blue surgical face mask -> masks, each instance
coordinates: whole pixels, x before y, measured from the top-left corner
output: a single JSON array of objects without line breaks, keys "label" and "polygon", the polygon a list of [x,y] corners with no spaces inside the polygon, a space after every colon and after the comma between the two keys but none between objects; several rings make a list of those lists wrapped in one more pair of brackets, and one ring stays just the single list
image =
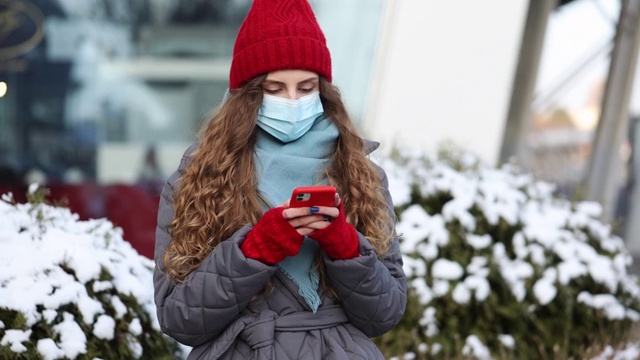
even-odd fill
[{"label": "blue surgical face mask", "polygon": [[323,114],[323,108],[318,91],[295,100],[287,99],[266,94],[263,96],[263,100],[258,113],[257,125],[270,134],[283,142],[291,142],[303,136],[312,126],[315,120]]}]

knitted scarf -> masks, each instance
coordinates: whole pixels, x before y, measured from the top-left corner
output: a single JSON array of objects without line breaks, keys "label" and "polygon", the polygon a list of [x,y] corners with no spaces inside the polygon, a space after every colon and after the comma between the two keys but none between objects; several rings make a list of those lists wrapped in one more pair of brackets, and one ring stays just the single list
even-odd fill
[{"label": "knitted scarf", "polygon": [[[265,211],[270,208],[279,205],[290,197],[294,188],[298,186],[307,186],[327,183],[323,170],[330,165],[332,153],[339,134],[337,127],[327,118],[323,115],[316,119],[312,128],[300,138],[292,142],[284,143],[260,129],[259,128],[255,150],[255,160],[257,173],[259,177],[258,190],[269,203],[262,205]],[[279,265],[280,269],[298,286],[300,294],[315,313],[321,302],[318,294],[319,276],[317,269],[313,268],[317,247],[315,241],[305,237],[304,241],[299,253],[295,256],[286,258]]]}]

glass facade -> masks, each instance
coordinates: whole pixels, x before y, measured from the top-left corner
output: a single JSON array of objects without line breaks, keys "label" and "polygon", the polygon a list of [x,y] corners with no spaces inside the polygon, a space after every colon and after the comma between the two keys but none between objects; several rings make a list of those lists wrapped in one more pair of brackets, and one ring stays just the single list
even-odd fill
[{"label": "glass facade", "polygon": [[[144,255],[151,256],[155,226],[155,208],[160,188],[166,178],[176,167],[182,154],[209,113],[221,101],[227,86],[232,49],[238,29],[251,5],[251,0],[0,0],[0,192],[12,191],[19,201],[28,183],[39,182],[51,189],[52,198],[66,198],[71,208],[83,218],[107,217],[123,228],[126,236]],[[368,2],[367,20],[354,27],[360,6],[339,7],[335,0],[311,0],[312,4],[325,31],[331,50],[347,49],[367,60],[354,71],[349,62],[349,55],[334,58],[334,82],[348,84],[344,97],[356,106],[351,110],[357,118],[364,107],[377,31],[382,11],[382,0]],[[368,29],[367,36],[354,43],[353,38]]]},{"label": "glass facade", "polygon": [[250,1],[197,1],[189,2],[140,0],[51,1],[6,1],[0,9],[11,22],[0,36],[3,45],[0,76],[8,86],[1,103],[2,115],[2,164],[20,175],[38,171],[50,182],[95,181],[99,183],[131,182],[142,176],[147,152],[170,152],[192,140],[194,133],[214,102],[220,99],[225,91],[229,60],[237,28],[250,5]]}]

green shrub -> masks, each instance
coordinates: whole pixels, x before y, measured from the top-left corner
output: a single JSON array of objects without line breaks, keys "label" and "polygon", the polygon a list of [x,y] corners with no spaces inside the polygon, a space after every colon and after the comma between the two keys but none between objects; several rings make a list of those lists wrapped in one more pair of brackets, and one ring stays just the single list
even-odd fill
[{"label": "green shrub", "polygon": [[400,324],[389,333],[375,340],[387,356],[423,359],[432,358],[577,359],[598,355],[606,346],[618,347],[627,342],[640,318],[640,291],[636,277],[627,273],[632,260],[621,239],[613,235],[609,226],[598,220],[601,210],[599,205],[585,202],[573,203],[554,196],[552,184],[536,181],[509,165],[499,169],[488,167],[469,154],[442,153],[438,158],[405,152],[380,160],[380,165],[387,170],[399,220],[398,226],[409,284],[410,297],[407,311]]},{"label": "green shrub", "polygon": [[0,205],[0,359],[132,359],[136,358],[155,359],[174,359],[180,352],[179,347],[159,331],[153,300],[152,278],[153,262],[141,256],[123,239],[121,230],[105,220],[79,221],[77,216],[65,208],[48,205],[44,202],[45,192],[30,188],[29,203],[16,204],[10,195],[3,195]]}]

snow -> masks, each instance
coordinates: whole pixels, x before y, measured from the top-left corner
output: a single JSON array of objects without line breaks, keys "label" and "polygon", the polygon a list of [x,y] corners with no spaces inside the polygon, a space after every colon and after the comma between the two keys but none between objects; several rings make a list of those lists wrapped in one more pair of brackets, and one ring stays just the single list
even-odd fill
[{"label": "snow", "polygon": [[528,250],[531,257],[531,261],[538,266],[542,267],[546,266],[547,262],[544,249],[541,245],[537,244],[533,244],[529,245]]},{"label": "snow", "polygon": [[464,281],[457,284],[452,294],[454,301],[460,304],[466,304],[471,300],[472,294],[476,300],[482,302],[490,295],[490,285],[486,278],[481,276],[468,276]]},{"label": "snow", "polygon": [[634,360],[640,358],[640,345],[635,344],[637,345],[632,345],[623,350],[619,351],[613,356],[613,360]]},{"label": "snow", "polygon": [[60,358],[65,356],[65,352],[57,346],[54,340],[50,338],[46,338],[44,339],[38,340],[36,348],[37,348],[38,353],[42,356],[44,360],[52,360]]},{"label": "snow", "polygon": [[433,307],[427,307],[424,312],[423,316],[420,320],[420,324],[426,328],[425,335],[428,337],[432,337],[438,334],[439,330],[436,324],[436,309]]},{"label": "snow", "polygon": [[615,351],[611,346],[607,346],[603,352],[591,360],[637,360],[640,356],[640,345],[636,344],[632,344],[622,349]]},{"label": "snow", "polygon": [[498,338],[502,345],[508,348],[513,349],[515,348],[516,342],[515,344],[515,340],[512,335],[506,334],[500,334],[498,337]]},{"label": "snow", "polygon": [[466,304],[470,301],[471,297],[471,292],[469,288],[463,283],[458,283],[455,288],[452,295],[455,302],[459,304]]},{"label": "snow", "polygon": [[419,242],[428,237],[434,240],[431,242],[435,245],[443,246],[449,243],[449,235],[446,229],[444,219],[439,215],[430,216],[423,208],[418,205],[410,205],[402,214],[402,221],[398,223],[397,232],[402,235],[404,240],[401,244],[401,249],[405,254],[413,251]]},{"label": "snow", "polygon": [[431,353],[432,355],[436,355],[442,350],[443,346],[439,343],[433,343],[431,349]]},{"label": "snow", "polygon": [[488,262],[487,258],[479,256],[474,256],[471,260],[469,264],[466,269],[469,274],[475,275],[486,278],[489,274],[489,270],[487,267]]},{"label": "snow", "polygon": [[84,322],[88,323],[88,324],[92,323],[94,318],[105,311],[100,302],[87,296],[83,296],[78,298],[77,304],[81,314],[82,314]]},{"label": "snow", "polygon": [[129,325],[129,331],[135,336],[142,334],[143,329],[139,318],[134,318]]},{"label": "snow", "polygon": [[435,296],[434,292],[431,287],[428,286],[424,278],[417,278],[410,281],[411,286],[415,289],[418,297],[419,302],[424,305],[430,303]]},{"label": "snow", "polygon": [[388,179],[388,188],[394,203],[396,207],[409,204],[411,200],[410,175],[405,167],[400,166],[390,159],[385,157],[372,156],[372,160],[385,169]]},{"label": "snow", "polygon": [[[108,315],[102,304],[87,292],[87,284],[97,294],[115,289],[117,293],[134,297],[152,320],[152,326],[159,330],[153,300],[152,274],[153,262],[137,253],[122,237],[122,231],[105,219],[81,221],[67,209],[53,207],[43,204],[11,204],[12,196],[5,194],[0,202],[0,308],[18,311],[24,314],[27,328],[42,320],[53,325],[51,337],[37,340],[36,349],[44,359],[63,358],[73,359],[87,352],[87,339],[80,325],[93,327],[93,335],[103,339],[114,339],[116,320]],[[7,346],[14,352],[23,352],[32,330],[9,329],[5,329],[0,345]],[[119,296],[103,294],[110,297],[116,317],[121,318],[129,312]],[[69,312],[63,312],[61,322],[53,324],[60,308],[74,303],[80,314],[76,318]],[[129,326],[133,334],[142,334],[142,329],[139,319],[134,319]],[[110,282],[100,278],[104,269],[114,278]],[[142,351],[142,346],[132,339],[130,344],[138,352]],[[29,194],[37,192],[37,184],[29,187]]]},{"label": "snow", "polygon": [[23,331],[21,330],[6,330],[5,335],[0,341],[0,345],[5,346],[10,345],[11,350],[16,353],[21,353],[27,350],[25,346],[21,343],[28,341],[32,331],[30,330]]},{"label": "snow", "polygon": [[474,295],[476,300],[480,302],[486,300],[490,293],[491,288],[489,283],[485,276],[470,276],[464,279],[464,283],[468,288],[474,291]]},{"label": "snow", "polygon": [[396,229],[398,233],[407,238],[407,241],[405,241],[401,244],[403,252],[408,252],[413,249],[420,240],[430,235],[432,231],[431,227],[429,225],[431,218],[427,212],[418,205],[412,205],[403,212],[402,215],[403,221],[398,225]]},{"label": "snow", "polygon": [[489,246],[492,242],[492,238],[488,235],[478,235],[470,234],[468,235],[467,236],[467,242],[474,248],[478,250],[483,249]]},{"label": "snow", "polygon": [[[611,226],[600,221],[603,207],[593,202],[571,202],[554,196],[555,185],[535,180],[531,175],[519,174],[516,167],[507,165],[500,169],[491,168],[470,157],[461,164],[451,165],[450,160],[440,160],[418,152],[401,151],[398,161],[405,168],[382,161],[382,167],[391,170],[394,186],[392,193],[402,194],[404,210],[398,213],[399,221],[397,227],[401,243],[409,284],[418,296],[420,303],[428,307],[420,321],[429,338],[439,333],[435,314],[443,308],[430,306],[436,299],[447,296],[461,306],[488,300],[492,290],[489,276],[500,276],[517,301],[525,303],[531,312],[553,305],[560,293],[560,287],[570,286],[577,302],[601,311],[610,319],[624,318],[638,321],[640,314],[631,308],[629,300],[623,304],[615,297],[621,294],[634,301],[640,301],[640,289],[636,276],[627,272],[633,261],[625,247],[624,241],[612,233]],[[489,355],[484,344],[472,335],[466,339],[465,354],[479,358]],[[486,231],[482,216],[490,226],[501,227],[505,225],[518,229],[510,239],[496,239]],[[419,203],[405,203],[408,190],[400,190],[397,186],[418,189]],[[515,338],[510,334],[500,334],[497,339],[507,348],[516,348]],[[610,293],[600,294],[580,293],[581,286],[594,286]],[[457,240],[462,239],[464,248],[457,248]],[[432,352],[434,344],[428,344]],[[439,202],[442,210],[436,209]]]},{"label": "snow", "polygon": [[557,293],[557,289],[554,285],[552,279],[547,278],[543,278],[538,280],[533,287],[534,294],[538,300],[541,305],[547,305],[556,297]]},{"label": "snow", "polygon": [[562,262],[558,265],[558,279],[560,283],[565,286],[568,285],[571,280],[585,275],[588,273],[587,267],[581,262],[576,259],[569,259]]},{"label": "snow", "polygon": [[403,254],[403,259],[405,274],[409,274],[406,276],[417,277],[423,277],[426,273],[426,266],[424,262],[410,257]]},{"label": "snow", "polygon": [[93,334],[97,337],[101,339],[110,340],[114,339],[114,332],[116,323],[114,319],[107,315],[100,315],[94,325]]},{"label": "snow", "polygon": [[433,286],[433,294],[437,297],[441,297],[447,295],[450,289],[450,285],[449,281],[443,280],[435,280]]},{"label": "snow", "polygon": [[127,310],[126,305],[121,301],[119,297],[111,297],[111,302],[113,307],[116,312],[116,316],[121,319],[125,314],[126,316]]},{"label": "snow", "polygon": [[609,319],[614,320],[619,320],[628,317],[625,307],[611,294],[599,294],[593,295],[585,291],[578,294],[577,300],[596,309],[602,310]]},{"label": "snow", "polygon": [[127,344],[136,358],[137,358],[141,357],[143,353],[143,349],[141,344],[135,340],[130,338]]},{"label": "snow", "polygon": [[531,264],[525,261],[519,259],[511,260],[506,254],[503,243],[495,243],[493,252],[495,259],[499,266],[500,273],[504,279],[510,286],[511,291],[518,301],[523,301],[526,295],[525,281],[534,275],[534,270]]},{"label": "snow", "polygon": [[471,231],[476,228],[476,220],[474,216],[468,211],[471,205],[470,198],[466,197],[456,198],[446,203],[442,210],[442,215],[444,219],[448,221],[457,220],[466,230]]},{"label": "snow", "polygon": [[78,355],[86,353],[86,336],[74,318],[72,314],[65,312],[63,315],[63,321],[53,327],[56,332],[60,337],[60,343],[58,344],[63,351],[66,357],[73,359],[77,357]]},{"label": "snow", "polygon": [[435,261],[432,266],[431,273],[433,277],[439,279],[454,280],[458,279],[462,276],[464,272],[464,268],[458,263],[444,258],[440,258]]},{"label": "snow", "polygon": [[479,360],[488,360],[492,359],[491,355],[488,348],[482,342],[476,335],[471,335],[466,338],[465,344],[462,350],[463,355],[473,357]]},{"label": "snow", "polygon": [[598,282],[604,285],[612,292],[616,291],[618,282],[617,275],[613,269],[613,265],[611,260],[605,257],[601,256],[595,256],[588,265],[588,270],[591,277]]}]

